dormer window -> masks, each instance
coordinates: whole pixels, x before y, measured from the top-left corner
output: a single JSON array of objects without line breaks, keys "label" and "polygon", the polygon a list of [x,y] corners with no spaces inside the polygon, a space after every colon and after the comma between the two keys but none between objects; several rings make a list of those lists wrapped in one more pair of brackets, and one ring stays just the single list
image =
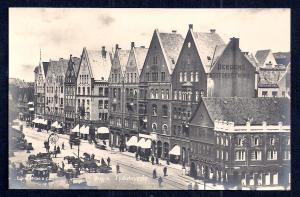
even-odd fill
[{"label": "dormer window", "polygon": [[191,42],[188,42],[188,48],[192,47],[191,46]]},{"label": "dormer window", "polygon": [[172,64],[175,64],[175,61],[172,57],[171,60]]},{"label": "dormer window", "polygon": [[207,60],[209,60],[210,62],[211,58],[210,56],[209,56],[207,56]]}]

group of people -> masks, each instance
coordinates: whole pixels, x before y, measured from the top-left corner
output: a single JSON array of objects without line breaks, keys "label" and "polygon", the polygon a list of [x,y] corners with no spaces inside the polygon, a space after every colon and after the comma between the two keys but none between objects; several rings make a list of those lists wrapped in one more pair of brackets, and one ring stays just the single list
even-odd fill
[{"label": "group of people", "polygon": [[[158,181],[159,187],[162,187],[162,184],[163,180],[161,176],[159,176]],[[154,167],[153,174],[153,179],[156,179],[157,177],[157,173],[155,168]],[[164,176],[167,176],[167,169],[166,165],[163,169],[163,172]]]}]

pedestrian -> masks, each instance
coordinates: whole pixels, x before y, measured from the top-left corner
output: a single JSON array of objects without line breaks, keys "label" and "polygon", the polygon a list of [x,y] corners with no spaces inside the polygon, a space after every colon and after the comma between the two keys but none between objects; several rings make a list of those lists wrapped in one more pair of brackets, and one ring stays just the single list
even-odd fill
[{"label": "pedestrian", "polygon": [[72,150],[72,142],[70,142],[70,147]]},{"label": "pedestrian", "polygon": [[110,166],[110,157],[108,157],[107,160],[108,166]]},{"label": "pedestrian", "polygon": [[135,155],[137,162],[138,160],[138,153],[136,153]]},{"label": "pedestrian", "polygon": [[183,165],[183,169],[185,169],[185,162],[183,162],[182,167]]},{"label": "pedestrian", "polygon": [[118,163],[116,166],[116,173],[118,174],[120,171],[120,167]]},{"label": "pedestrian", "polygon": [[152,165],[154,165],[154,156],[152,154],[151,159]]},{"label": "pedestrian", "polygon": [[60,146],[57,146],[57,153],[60,154],[61,153],[60,148]]},{"label": "pedestrian", "polygon": [[168,156],[166,161],[167,163],[167,165],[170,165]]},{"label": "pedestrian", "polygon": [[101,160],[101,165],[105,165],[105,162],[103,158]]},{"label": "pedestrian", "polygon": [[162,184],[163,180],[161,176],[158,178],[159,187],[162,187]]},{"label": "pedestrian", "polygon": [[194,190],[199,190],[199,187],[197,182],[195,182],[194,186]]},{"label": "pedestrian", "polygon": [[156,170],[155,168],[153,171],[153,179],[155,179],[157,177]]},{"label": "pedestrian", "polygon": [[167,176],[167,169],[166,165],[163,169],[164,175],[165,176]]},{"label": "pedestrian", "polygon": [[64,141],[62,144],[62,150],[64,150]]},{"label": "pedestrian", "polygon": [[57,156],[57,150],[55,150],[54,153],[55,159]]},{"label": "pedestrian", "polygon": [[56,145],[54,145],[54,150],[56,153]]},{"label": "pedestrian", "polygon": [[62,169],[64,170],[65,165],[63,161],[62,162]]},{"label": "pedestrian", "polygon": [[159,159],[160,158],[156,157],[156,162],[157,166],[159,163]]}]

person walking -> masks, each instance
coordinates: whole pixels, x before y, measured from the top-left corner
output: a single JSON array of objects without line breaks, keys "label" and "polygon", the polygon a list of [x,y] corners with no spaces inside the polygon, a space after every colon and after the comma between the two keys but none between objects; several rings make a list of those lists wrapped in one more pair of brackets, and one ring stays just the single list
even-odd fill
[{"label": "person walking", "polygon": [[60,146],[58,146],[57,149],[57,154],[60,154],[61,153],[60,148]]},{"label": "person walking", "polygon": [[162,187],[162,184],[163,180],[161,176],[158,178],[159,187]]},{"label": "person walking", "polygon": [[108,166],[110,166],[110,161],[111,161],[109,156],[107,159]]},{"label": "person walking", "polygon": [[194,190],[199,190],[199,187],[197,182],[195,182],[194,186]]},{"label": "person walking", "polygon": [[153,172],[153,179],[157,178],[156,169],[154,169]]},{"label": "person walking", "polygon": [[156,157],[156,162],[157,166],[159,163],[159,159],[160,158]]},{"label": "person walking", "polygon": [[70,147],[72,150],[72,145],[73,145],[71,141],[70,143]]},{"label": "person walking", "polygon": [[164,175],[165,176],[167,176],[167,169],[166,165],[163,169]]},{"label": "person walking", "polygon": [[120,173],[120,167],[118,163],[116,166],[116,172],[117,174]]},{"label": "person walking", "polygon": [[62,144],[62,150],[64,150],[64,141]]},{"label": "person walking", "polygon": [[135,155],[137,162],[138,160],[138,153],[136,153]]},{"label": "person walking", "polygon": [[63,161],[62,162],[62,169],[64,170],[65,165]]},{"label": "person walking", "polygon": [[151,159],[152,165],[154,165],[154,156],[152,154]]}]

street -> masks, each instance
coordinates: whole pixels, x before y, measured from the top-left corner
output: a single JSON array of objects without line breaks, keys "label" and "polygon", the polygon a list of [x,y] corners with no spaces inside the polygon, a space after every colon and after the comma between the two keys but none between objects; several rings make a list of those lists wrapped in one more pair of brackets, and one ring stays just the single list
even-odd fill
[{"label": "street", "polygon": [[[168,176],[164,177],[163,174],[163,168],[166,161],[160,161],[161,165],[153,165],[149,162],[137,161],[134,156],[134,154],[126,152],[122,153],[116,149],[112,150],[101,150],[96,148],[94,144],[90,144],[87,140],[81,140],[80,151],[81,158],[84,153],[94,154],[97,160],[106,159],[110,157],[111,161],[112,173],[86,173],[82,170],[79,178],[86,178],[88,186],[99,189],[152,189],[175,190],[187,189],[187,185],[190,183],[194,184],[193,180],[185,175],[182,175],[181,169],[175,168],[175,164],[168,165]],[[30,154],[36,154],[40,152],[45,152],[44,143],[50,134],[45,131],[37,133],[36,128],[24,127],[23,131],[26,137],[27,141],[32,143],[34,150],[27,154],[26,151],[19,151],[15,152],[15,156],[10,158],[10,162],[21,162],[25,163]],[[78,150],[77,146],[75,146],[71,149],[69,145],[69,135],[57,134],[59,135],[59,139],[56,145],[62,147],[62,143],[64,143],[65,148],[52,160],[61,167],[63,161],[66,165],[67,161],[62,159],[66,156],[77,156]],[[68,186],[66,179],[63,177],[57,177],[54,173],[50,175],[51,183],[44,185],[38,185],[38,186],[31,181],[26,181],[26,187],[33,188],[54,189],[66,189]],[[156,169],[157,177],[161,176],[163,180],[161,188],[159,187],[158,180],[152,178],[152,173],[154,168]],[[116,174],[116,164],[119,163],[121,173]],[[199,189],[203,189],[203,185],[201,182],[197,181],[199,185]],[[213,189],[213,186],[206,185],[206,189]],[[50,152],[54,147],[53,143],[50,147]],[[10,185],[10,188],[14,188],[14,185]]]}]

